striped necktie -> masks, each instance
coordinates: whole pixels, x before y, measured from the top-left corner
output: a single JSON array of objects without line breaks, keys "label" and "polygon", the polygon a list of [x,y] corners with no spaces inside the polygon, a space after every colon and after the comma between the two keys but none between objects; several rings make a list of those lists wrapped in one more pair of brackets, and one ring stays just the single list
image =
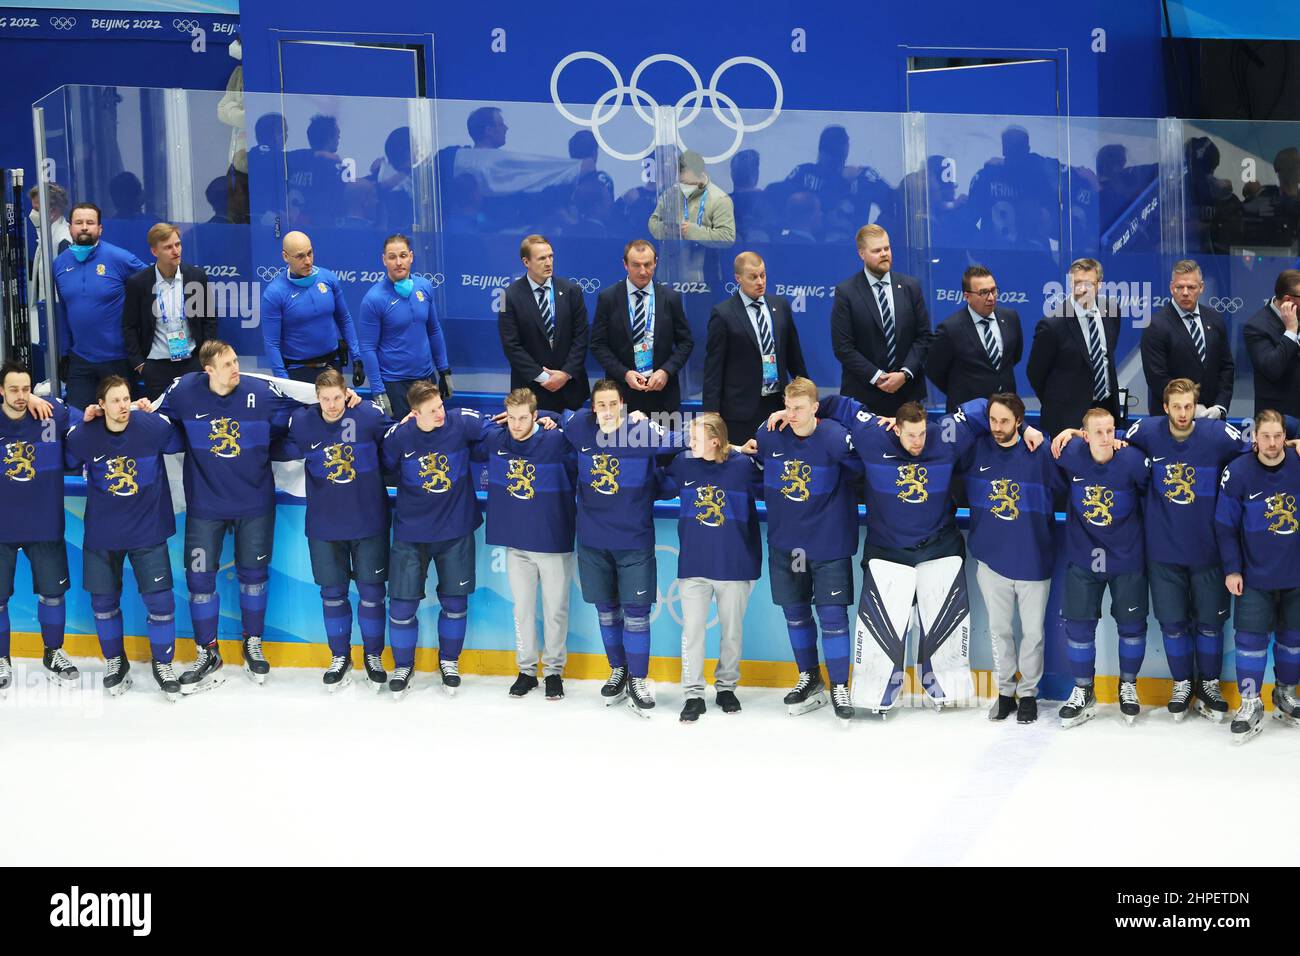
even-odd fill
[{"label": "striped necktie", "polygon": [[550,305],[546,286],[536,288],[538,306],[549,344],[553,346],[555,338],[555,324]]},{"label": "striped necktie", "polygon": [[883,281],[875,283],[875,285],[887,348],[888,370],[892,371],[896,363],[896,336],[894,319],[890,307],[885,283]]},{"label": "striped necktie", "polygon": [[760,349],[763,356],[775,354],[774,340],[771,327],[763,308],[762,300],[751,302],[751,308],[755,311]]},{"label": "striped necktie", "polygon": [[1106,356],[1102,346],[1099,317],[1094,313],[1089,316],[1089,356],[1093,372],[1094,384],[1093,400],[1102,401],[1108,397],[1109,391]]},{"label": "striped necktie", "polygon": [[1197,351],[1200,362],[1204,365],[1206,358],[1206,345],[1200,325],[1199,320],[1199,313],[1192,313],[1184,317],[1194,345]]},{"label": "striped necktie", "polygon": [[634,293],[636,301],[632,324],[632,341],[634,345],[640,345],[646,332],[646,307],[645,303],[646,291],[638,288]]},{"label": "striped necktie", "polygon": [[999,369],[1001,360],[1001,353],[996,339],[991,329],[992,319],[984,316],[978,323],[981,337],[991,365],[995,370]]}]

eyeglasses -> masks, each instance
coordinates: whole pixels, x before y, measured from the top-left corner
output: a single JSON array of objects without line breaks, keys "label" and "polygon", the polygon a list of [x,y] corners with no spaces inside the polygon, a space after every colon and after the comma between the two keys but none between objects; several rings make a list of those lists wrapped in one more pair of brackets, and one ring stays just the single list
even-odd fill
[{"label": "eyeglasses", "polygon": [[996,298],[999,291],[996,287],[990,289],[975,291],[969,291],[965,294],[986,298]]}]

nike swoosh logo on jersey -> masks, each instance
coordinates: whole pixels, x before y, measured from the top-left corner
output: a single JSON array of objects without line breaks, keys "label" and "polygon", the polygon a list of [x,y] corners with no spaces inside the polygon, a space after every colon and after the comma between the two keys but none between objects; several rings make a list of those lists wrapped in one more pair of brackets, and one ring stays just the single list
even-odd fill
[{"label": "nike swoosh logo on jersey", "polygon": [[1162,457],[1158,457],[1152,458],[1153,463],[1154,462],[1159,462],[1164,460],[1164,459],[1163,455]]},{"label": "nike swoosh logo on jersey", "polygon": [[164,579],[164,576],[158,576],[153,579],[154,583],[158,583]]},{"label": "nike swoosh logo on jersey", "polygon": [[404,453],[403,457],[406,458],[412,457],[415,453],[413,452],[406,452],[408,453]]},{"label": "nike swoosh logo on jersey", "polygon": [[981,466],[979,469],[980,473],[988,470],[992,467],[990,466]]},{"label": "nike swoosh logo on jersey", "polygon": [[686,481],[684,484],[685,487],[690,487],[694,485],[696,481]]},{"label": "nike swoosh logo on jersey", "polygon": [[642,589],[644,590],[639,590],[636,592],[638,596],[642,595],[648,592],[645,591],[647,590]]},{"label": "nike swoosh logo on jersey", "polygon": [[1085,480],[1084,478],[1080,477],[1074,477],[1073,476],[1072,481],[1076,482],[1080,482]]},{"label": "nike swoosh logo on jersey", "polygon": [[500,456],[504,456],[508,455],[508,452],[503,450],[498,450],[497,453]]},{"label": "nike swoosh logo on jersey", "polygon": [[1133,607],[1129,607],[1128,610],[1130,612],[1136,611],[1137,607],[1135,606]]},{"label": "nike swoosh logo on jersey", "polygon": [[1258,492],[1248,495],[1249,499],[1252,500],[1260,496],[1263,492]]},{"label": "nike swoosh logo on jersey", "polygon": [[65,583],[67,583],[68,579],[64,578],[66,579],[61,579],[58,583],[61,585]]},{"label": "nike swoosh logo on jersey", "polygon": [[459,586],[463,586],[469,584],[468,580],[464,580],[459,582]]},{"label": "nike swoosh logo on jersey", "polygon": [[396,300],[390,300],[390,305],[397,304],[399,300],[394,299]]},{"label": "nike swoosh logo on jersey", "polygon": [[887,459],[893,459],[898,456],[891,454],[882,454],[882,458]]},{"label": "nike swoosh logo on jersey", "polygon": [[256,560],[260,561],[265,559],[268,556],[265,554],[261,554],[256,557]]},{"label": "nike swoosh logo on jersey", "polygon": [[93,460],[97,463],[102,460],[105,456],[103,455],[99,455],[101,456],[95,456]]},{"label": "nike swoosh logo on jersey", "polygon": [[202,419],[208,417],[209,413],[196,413],[196,419]]},{"label": "nike swoosh logo on jersey", "polygon": [[291,293],[291,298],[296,298],[300,293],[296,292],[292,294]]},{"label": "nike swoosh logo on jersey", "polygon": [[377,574],[381,573],[386,569],[384,568],[379,568],[373,573]]},{"label": "nike swoosh logo on jersey", "polygon": [[783,457],[785,453],[778,453],[774,452],[771,457],[776,458]]},{"label": "nike swoosh logo on jersey", "polygon": [[319,442],[318,442],[311,445],[311,450],[314,450],[318,448],[323,443]]},{"label": "nike swoosh logo on jersey", "polygon": [[585,447],[581,448],[581,452],[584,453],[588,452],[592,449],[589,445],[588,447]]},{"label": "nike swoosh logo on jersey", "polygon": [[831,592],[831,596],[837,596],[843,593],[843,592],[844,591],[841,590],[837,591],[833,591]]}]

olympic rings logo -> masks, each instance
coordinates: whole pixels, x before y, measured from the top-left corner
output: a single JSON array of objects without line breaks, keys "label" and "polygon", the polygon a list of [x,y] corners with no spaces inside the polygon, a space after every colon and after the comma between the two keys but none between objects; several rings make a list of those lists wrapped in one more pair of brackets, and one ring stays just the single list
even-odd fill
[{"label": "olympic rings logo", "polygon": [[579,286],[584,293],[593,293],[597,291],[601,288],[601,282],[599,279],[583,277],[570,277],[569,281]]},{"label": "olympic rings logo", "polygon": [[441,287],[445,281],[445,276],[441,273],[432,273],[425,272],[421,273],[414,273],[414,275],[428,280],[434,288]]},{"label": "olympic rings logo", "polygon": [[173,25],[176,30],[185,33],[190,34],[199,29],[200,25],[197,20],[189,19],[178,19],[173,20]]},{"label": "olympic rings logo", "polygon": [[1219,311],[1229,314],[1233,314],[1240,310],[1245,304],[1244,299],[1240,297],[1211,297],[1207,301],[1210,306]]},{"label": "olympic rings logo", "polygon": [[258,266],[256,272],[259,278],[265,282],[269,282],[275,278],[282,270],[278,268],[269,266]]},{"label": "olympic rings logo", "polygon": [[50,24],[54,29],[61,30],[69,30],[76,26],[78,21],[76,17],[56,16],[50,19]]},{"label": "olympic rings logo", "polygon": [[[644,107],[656,108],[660,105],[637,84],[645,69],[656,63],[667,62],[679,65],[694,82],[694,89],[682,96],[674,105],[679,131],[699,117],[706,99],[717,121],[734,132],[732,143],[722,153],[704,157],[704,161],[711,164],[726,161],[738,151],[745,133],[759,131],[771,125],[780,114],[783,101],[783,88],[778,76],[770,65],[756,57],[738,56],[725,60],[714,72],[706,89],[697,70],[682,57],[665,53],[648,56],[637,65],[626,84],[617,68],[609,58],[591,51],[581,51],[567,55],[557,63],[551,75],[550,90],[554,106],[570,123],[590,129],[602,151],[616,159],[629,162],[638,161],[652,153],[657,143],[655,133],[646,149],[634,154],[614,150],[604,139],[600,128],[617,116],[626,96],[638,116],[654,130],[656,120]],[[767,74],[774,87],[774,103],[767,117],[756,124],[746,124],[735,101],[717,88],[724,73],[732,67],[742,64],[756,66]],[[599,97],[593,106],[590,117],[585,119],[571,112],[561,101],[558,90],[559,77],[567,65],[580,60],[592,60],[604,66],[612,76],[613,86]],[[682,150],[687,148],[678,133],[676,145]]]}]

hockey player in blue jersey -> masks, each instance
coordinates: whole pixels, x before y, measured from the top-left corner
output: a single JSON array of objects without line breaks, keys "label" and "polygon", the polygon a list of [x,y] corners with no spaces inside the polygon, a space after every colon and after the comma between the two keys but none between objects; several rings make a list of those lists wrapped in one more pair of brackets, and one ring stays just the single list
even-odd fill
[{"label": "hockey player in blue jersey", "polygon": [[1095,683],[1096,631],[1104,592],[1109,589],[1119,639],[1120,707],[1124,719],[1131,725],[1140,713],[1136,682],[1144,658],[1149,605],[1141,506],[1151,479],[1149,460],[1137,448],[1116,448],[1114,418],[1106,409],[1090,408],[1083,417],[1083,440],[1063,449],[1057,463],[1070,482],[1066,539],[1067,563],[1062,611],[1067,642],[1067,654],[1075,686],[1059,713],[1063,728],[1075,727],[1096,715]]},{"label": "hockey player in blue jersey", "polygon": [[715,676],[716,704],[727,715],[742,710],[735,691],[739,679],[743,645],[743,621],[752,589],[761,572],[761,542],[755,501],[763,496],[763,473],[752,456],[735,453],[729,442],[725,423],[718,413],[704,413],[691,420],[690,450],[677,455],[668,466],[663,494],[675,492],[680,497],[678,572],[678,587],[682,617],[681,683],[685,701],[679,720],[694,723],[706,710],[704,672],[705,636],[710,604],[716,602],[720,632],[719,656]]},{"label": "hockey player in blue jersey", "polygon": [[336,275],[329,270],[315,266],[313,249],[309,238],[302,232],[292,231],[285,234],[281,251],[288,268],[269,282],[263,292],[261,307],[261,322],[267,359],[273,376],[311,383],[326,366],[342,368],[344,349],[351,357],[354,383],[360,385],[365,373],[355,328]]},{"label": "hockey player in blue jersey", "polygon": [[[275,522],[275,492],[271,463],[272,444],[285,437],[290,416],[302,405],[284,396],[274,384],[256,377],[241,377],[238,358],[230,344],[210,339],[200,348],[199,361],[205,371],[181,375],[164,395],[158,408],[182,433],[186,451],[183,472],[187,516],[183,541],[191,617],[198,652],[195,664],[180,677],[183,694],[206,690],[224,681],[217,637],[220,605],[215,581],[226,533],[233,532],[243,634],[242,646],[245,670],[254,682],[262,684],[271,670],[261,647]],[[349,390],[350,407],[361,399]]]},{"label": "hockey player in blue jersey", "polygon": [[[1016,713],[1018,723],[1031,723],[1037,720],[1037,692],[1044,668],[1044,623],[1054,561],[1052,537],[1054,495],[1065,486],[1049,448],[1040,446],[1031,451],[1020,435],[1025,413],[1023,401],[1013,393],[996,393],[987,400],[989,434],[975,441],[959,461],[970,507],[970,529],[966,544],[975,562],[975,576],[987,610],[998,697],[988,717],[1001,721]],[[1017,649],[1012,625],[1018,616],[1022,641]]]},{"label": "hockey player in blue jersey", "polygon": [[434,304],[434,286],[428,278],[412,275],[413,254],[410,239],[401,233],[385,238],[382,256],[386,275],[366,293],[359,310],[357,332],[362,358],[372,392],[384,396],[394,419],[402,419],[411,411],[405,394],[417,380],[434,380],[435,369],[442,398],[447,399],[452,395],[451,374],[444,335]]},{"label": "hockey player in blue jersey", "polygon": [[583,599],[596,607],[602,641],[612,673],[600,691],[607,706],[626,696],[630,710],[647,718],[656,704],[647,684],[650,649],[650,616],[657,592],[653,507],[658,491],[656,453],[683,447],[683,436],[669,432],[642,416],[629,422],[620,386],[612,380],[602,378],[591,387],[591,408],[564,414],[563,432],[578,460],[576,527],[578,573]]},{"label": "hockey player in blue jersey", "polygon": [[437,573],[439,671],[444,692],[453,697],[461,684],[459,661],[467,631],[468,597],[476,588],[475,531],[482,523],[470,460],[481,460],[481,443],[489,430],[499,431],[476,409],[446,409],[437,386],[428,381],[416,381],[405,396],[411,408],[411,418],[391,428],[382,442],[384,468],[398,474],[390,568],[390,630],[395,669],[388,688],[398,700],[410,689],[418,634],[418,614],[431,562]]},{"label": "hockey player in blue jersey", "polygon": [[65,443],[68,467],[85,469],[87,484],[83,548],[83,586],[90,595],[95,625],[106,664],[103,686],[114,697],[131,688],[130,666],[124,650],[123,618],[120,606],[124,563],[129,558],[139,593],[146,609],[152,672],[156,685],[169,700],[177,700],[181,689],[172,666],[175,644],[175,604],[168,541],[175,532],[175,518],[163,455],[183,451],[181,437],[164,416],[132,411],[130,387],[124,378],[112,374],[101,381],[96,399],[103,416],[71,427]]},{"label": "hockey player in blue jersey", "polygon": [[757,462],[762,468],[768,520],[768,570],[773,603],[782,607],[800,677],[784,701],[793,716],[809,713],[827,702],[817,658],[817,623],[813,621],[814,607],[821,626],[823,647],[835,716],[845,721],[854,716],[849,694],[849,636],[847,608],[853,601],[852,557],[857,547],[857,516],[851,479],[862,470],[848,432],[840,423],[816,418],[818,393],[814,382],[798,376],[784,389],[784,411],[775,413],[756,435]]},{"label": "hockey player in blue jersey", "polygon": [[314,581],[320,589],[326,635],[332,658],[322,680],[331,694],[350,685],[352,616],[348,585],[355,579],[359,596],[358,618],[363,644],[363,658],[370,687],[383,691],[388,681],[382,660],[385,623],[385,587],[389,565],[389,513],[387,495],[380,467],[380,440],[393,423],[378,405],[367,401],[348,409],[346,381],[336,369],[326,369],[315,379],[318,405],[297,409],[290,418],[282,457],[305,460],[306,505],[305,528]]},{"label": "hockey player in blue jersey", "polygon": [[505,398],[506,428],[495,427],[488,432],[481,449],[487,460],[488,486],[486,544],[506,547],[507,574],[513,600],[519,673],[509,692],[512,697],[523,697],[537,687],[536,601],[540,584],[543,613],[544,649],[541,660],[547,700],[558,701],[564,697],[562,676],[567,657],[568,603],[574,564],[575,489],[577,474],[576,457],[561,429],[538,424],[536,394],[528,388],[518,388]]},{"label": "hockey player in blue jersey", "polygon": [[1300,515],[1296,514],[1300,493],[1300,459],[1286,452],[1285,422],[1281,413],[1267,408],[1256,414],[1254,425],[1255,452],[1235,459],[1224,472],[1216,504],[1215,525],[1227,589],[1237,598],[1234,618],[1236,670],[1241,702],[1230,726],[1234,741],[1241,744],[1261,732],[1263,711],[1262,692],[1271,630],[1274,634],[1273,650],[1276,681],[1272,696],[1274,717],[1292,726],[1300,725],[1300,702],[1295,691],[1300,678]]},{"label": "hockey player in blue jersey", "polygon": [[18,551],[27,554],[33,586],[38,597],[37,616],[44,646],[43,667],[49,680],[66,685],[76,685],[80,675],[63,650],[66,613],[65,594],[69,585],[68,561],[64,533],[63,477],[64,473],[64,440],[71,420],[80,419],[80,410],[73,412],[58,398],[51,403],[31,394],[31,376],[25,367],[11,360],[0,366],[0,386],[3,390],[3,404],[0,419],[0,451],[4,452],[0,478],[6,519],[0,523],[0,697],[12,683],[8,602],[13,592]]}]

